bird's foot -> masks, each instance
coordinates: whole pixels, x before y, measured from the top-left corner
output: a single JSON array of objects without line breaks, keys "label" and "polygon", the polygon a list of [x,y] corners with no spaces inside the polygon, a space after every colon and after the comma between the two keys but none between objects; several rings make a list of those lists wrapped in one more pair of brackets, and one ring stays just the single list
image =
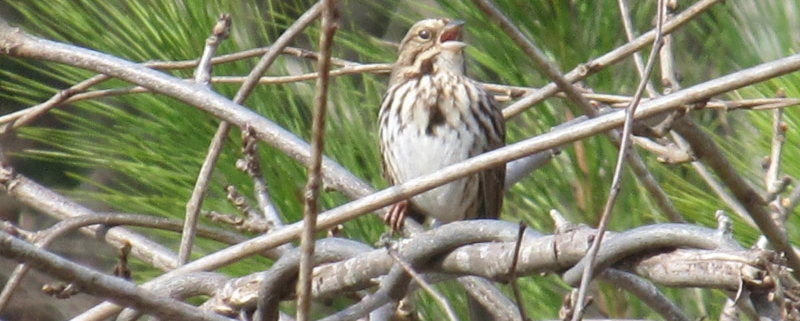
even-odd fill
[{"label": "bird's foot", "polygon": [[389,226],[390,230],[390,235],[394,235],[395,232],[400,230],[403,226],[404,220],[408,210],[408,201],[404,200],[392,205],[392,206],[387,214],[384,219],[385,223]]}]

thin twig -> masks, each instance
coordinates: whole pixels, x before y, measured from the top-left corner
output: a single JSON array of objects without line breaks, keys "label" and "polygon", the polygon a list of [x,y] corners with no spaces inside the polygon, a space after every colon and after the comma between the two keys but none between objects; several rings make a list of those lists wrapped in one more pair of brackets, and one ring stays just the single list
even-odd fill
[{"label": "thin twig", "polygon": [[[731,101],[717,100],[708,102],[704,108],[730,110],[737,109],[764,110],[789,107],[800,104],[800,99],[794,98],[757,98],[755,99],[743,99]],[[65,98],[59,98],[54,105],[58,106],[84,100],[138,93],[152,93],[149,89],[137,86],[79,92],[89,88],[80,83],[66,90],[73,90],[81,93],[71,93]],[[331,70],[330,77],[366,73],[385,74],[391,70],[391,64],[378,63],[374,64],[359,64],[343,60],[340,63],[345,63],[342,68]],[[499,100],[517,99],[522,96],[535,93],[538,89],[533,87],[512,86],[500,84],[482,83],[483,87],[489,91],[503,96],[495,96]],[[626,108],[631,100],[630,96],[589,92],[581,92],[583,96],[590,100],[606,104],[610,107],[617,108]],[[280,76],[264,76],[259,79],[259,84],[283,84],[316,79],[319,75],[315,72],[298,75]],[[11,114],[0,116],[0,125],[20,118],[30,113],[34,113],[36,109],[53,103],[49,101]],[[181,69],[196,65],[196,61],[177,61],[173,66],[168,62],[146,63],[142,65],[153,67],[163,67],[160,69]],[[248,77],[236,76],[213,76],[210,82],[224,84],[240,84]],[[316,53],[296,48],[286,47],[283,54],[295,55],[303,57],[316,57]],[[245,50],[239,54],[230,54],[241,60],[241,56],[249,57],[256,53],[264,53],[266,49]],[[104,75],[98,75],[100,80],[89,79],[98,82],[92,83],[89,87],[109,78]],[[554,97],[567,98],[563,93],[556,93]],[[212,63],[221,63],[216,60],[221,57],[212,58]],[[13,129],[20,126],[24,123],[15,123]],[[517,103],[505,108],[514,108]],[[506,112],[506,117],[512,116]],[[47,106],[48,109],[55,106]]]},{"label": "thin twig", "polygon": [[695,154],[710,167],[749,213],[762,233],[766,236],[776,251],[783,253],[792,269],[791,273],[796,277],[800,277],[800,258],[789,242],[785,231],[776,224],[766,207],[767,203],[758,192],[753,189],[748,181],[741,177],[722,151],[714,142],[708,133],[699,128],[697,124],[689,117],[682,117],[676,121],[675,131],[687,140]]},{"label": "thin twig", "polygon": [[[146,93],[151,91],[142,87],[118,88],[92,91],[86,92],[89,88],[112,78],[106,75],[96,75],[57,93],[46,102],[9,114],[0,116],[0,124],[6,124],[0,128],[0,133],[11,129],[15,129],[29,123],[52,108],[81,100],[135,93]],[[337,58],[331,58],[331,64],[342,67],[331,72],[331,76],[339,76],[349,74],[367,72],[382,74],[391,72],[391,64],[380,63],[370,64],[364,64]],[[211,58],[210,64],[215,65],[237,61],[264,55],[274,47],[256,48]],[[175,70],[195,68],[201,63],[201,59],[194,60],[174,61],[151,61],[142,63],[143,66],[159,70]],[[301,75],[274,77],[260,77],[259,84],[276,84],[315,79],[317,76],[315,72]],[[287,46],[281,49],[282,54],[314,60],[318,60],[319,54],[309,50]],[[231,77],[221,76],[211,78],[211,83],[242,83],[247,77]]]},{"label": "thin twig", "polygon": [[[646,90],[649,97],[656,97],[657,94],[645,71],[645,66],[642,60],[640,51],[636,51],[632,54],[635,67],[640,78],[646,82]],[[633,41],[635,37],[634,34],[631,20],[628,8],[627,0],[618,0],[618,5],[627,41],[629,42]],[[629,106],[629,104],[625,107]]]},{"label": "thin twig", "polygon": [[520,181],[529,174],[534,171],[545,166],[560,152],[560,148],[554,148],[556,149],[549,150],[531,155],[508,163],[506,165],[506,179],[504,185],[504,191],[508,191],[514,185]]},{"label": "thin twig", "polygon": [[132,273],[128,264],[128,257],[130,253],[131,244],[126,242],[123,246],[118,249],[118,261],[115,265],[113,271],[113,275],[124,279],[130,281],[131,279]]},{"label": "thin twig", "polygon": [[[266,71],[272,63],[282,51],[283,48],[312,21],[319,15],[319,6],[315,5],[305,13],[298,18],[296,22],[285,31],[266,52],[244,81],[232,101],[237,104],[243,104],[246,99],[257,84],[259,79]],[[208,184],[208,180],[215,166],[221,152],[222,146],[229,133],[231,124],[223,119],[220,123],[209,145],[208,151],[200,170],[190,201],[187,204],[187,213],[191,210],[194,216],[198,213]]]},{"label": "thin twig", "polygon": [[[728,205],[729,209],[751,226],[755,227],[755,223],[740,203],[727,192],[711,174],[703,163],[696,161],[692,161],[692,166],[695,170],[706,182],[715,194]],[[678,82],[674,65],[673,51],[671,34],[665,34],[663,37],[663,44],[659,54],[661,70],[662,88],[664,94],[669,94],[677,91],[681,89],[680,83]],[[766,101],[759,99],[755,99],[748,102],[741,101],[733,102],[710,102],[706,104],[704,108],[720,108],[726,110],[741,107],[747,108],[749,102],[754,104],[750,106],[757,106],[775,103],[774,101]],[[670,131],[670,135],[680,149],[690,153],[691,148],[684,138],[674,131]],[[666,24],[673,18],[671,13],[674,9],[675,3],[672,1],[668,1],[663,4],[666,10],[665,16],[660,18]]]},{"label": "thin twig", "polygon": [[688,321],[692,320],[656,286],[647,280],[639,277],[631,273],[613,269],[607,269],[598,275],[598,279],[605,280],[613,286],[628,292],[639,300],[645,303],[656,312],[660,314],[665,320],[672,321]]},{"label": "thin twig", "polygon": [[18,128],[31,122],[51,109],[64,103],[77,94],[84,91],[93,86],[110,78],[106,75],[96,75],[79,83],[59,92],[55,95],[43,103],[0,117],[0,124],[4,124],[0,129],[0,134],[4,134],[10,130]]},{"label": "thin twig", "polygon": [[[770,203],[770,208],[774,221],[781,229],[785,231],[784,223],[786,218],[786,212],[779,195],[785,188],[788,183],[788,180],[779,179],[782,148],[786,139],[786,124],[782,121],[783,113],[783,109],[774,109],[772,113],[772,132],[771,149],[769,159],[769,164],[764,174],[764,181],[766,193],[765,200]],[[767,239],[762,235],[755,244],[761,248],[765,248]],[[784,96],[783,91],[779,91],[778,96]]]},{"label": "thin twig", "polygon": [[539,71],[545,74],[547,78],[556,83],[559,89],[566,94],[569,99],[581,105],[589,105],[588,101],[583,97],[578,89],[568,80],[562,74],[556,65],[550,62],[546,55],[533,44],[529,39],[488,0],[472,0],[476,5],[506,33],[506,35],[520,47],[534,63]]},{"label": "thin twig", "polygon": [[[146,88],[137,86],[95,90],[82,92],[102,81],[110,78],[104,75],[98,75],[61,92],[46,102],[11,114],[0,116],[0,125],[17,120],[13,123],[12,128],[17,128],[25,124],[29,123],[28,118],[34,119],[40,114],[54,107],[84,100],[138,93],[152,93]],[[385,74],[391,70],[391,64],[384,64],[347,65],[330,71],[330,76],[335,77],[346,75],[366,73]],[[278,76],[263,76],[258,79],[258,84],[283,84],[316,79],[319,75],[315,72],[300,75]],[[241,76],[211,76],[210,83],[231,84],[242,84],[248,77]]]},{"label": "thin twig", "polygon": [[[487,0],[473,0],[507,35],[513,41],[522,49],[535,64],[539,70],[558,86],[570,100],[576,104],[588,117],[597,117],[599,113],[581,94],[569,81],[570,74],[562,76],[556,65],[550,61],[508,18]],[[651,196],[654,202],[672,222],[683,222],[682,216],[674,206],[654,177],[636,150],[634,148],[625,154],[631,169],[638,181]],[[614,145],[621,146],[620,133],[615,129],[608,132],[607,136]],[[550,85],[544,87],[536,93],[543,91]],[[550,96],[556,93],[554,88]],[[521,101],[526,100],[524,97]]]},{"label": "thin twig", "polygon": [[[502,291],[495,286],[492,280],[479,276],[470,275],[457,278],[458,283],[462,285],[466,291],[467,299],[467,307],[469,310],[471,319],[492,318],[491,320],[520,320],[521,318],[515,303],[508,299]],[[474,306],[479,304],[480,307]]]},{"label": "thin twig", "polygon": [[316,225],[318,212],[318,199],[322,182],[321,171],[324,142],[325,114],[326,116],[330,66],[331,48],[335,32],[338,27],[337,23],[338,15],[336,4],[333,0],[322,0],[321,5],[322,16],[321,21],[321,32],[319,40],[320,53],[321,57],[318,61],[318,76],[316,84],[312,124],[310,157],[308,167],[308,179],[305,191],[304,202],[304,226],[301,241],[302,254],[300,259],[299,272],[299,278],[297,286],[298,299],[297,304],[297,321],[308,321],[310,317],[311,287],[313,263],[312,259],[314,254]]},{"label": "thin twig", "polygon": [[[762,98],[731,100],[711,100],[702,107],[708,109],[733,110],[737,109],[754,110],[767,110],[790,107],[800,105],[800,98]],[[73,103],[78,101],[131,94],[152,93],[149,89],[138,86],[88,91],[75,94],[63,101],[59,105]],[[633,97],[621,95],[590,92],[583,92],[582,94],[586,99],[600,103],[613,108],[626,108]],[[480,83],[484,88],[491,92],[502,95],[516,97],[536,92],[537,88],[504,85],[500,84]],[[331,70],[330,77],[353,74],[359,74],[363,72],[386,73],[390,68],[390,64],[375,64],[361,66],[347,67]],[[316,72],[295,76],[277,76],[273,77],[265,76],[260,78],[259,84],[275,84],[290,83],[295,81],[310,80],[318,77]],[[212,83],[242,83],[247,77],[231,76],[218,76],[211,79]],[[14,120],[24,115],[39,105],[21,111],[6,115],[0,117],[0,124]],[[567,98],[563,93],[558,93],[553,97],[562,98]],[[496,99],[503,99],[503,96],[495,96]]]},{"label": "thin twig", "polygon": [[[691,163],[695,170],[717,196],[727,205],[730,210],[751,227],[756,227],[756,225],[752,218],[747,211],[736,198],[732,197],[716,179],[704,164],[698,161],[696,161]],[[690,148],[683,138],[680,137],[679,144],[685,145],[687,149]]]},{"label": "thin twig", "polygon": [[[191,195],[185,207],[185,217],[184,230],[182,234],[179,249],[177,266],[188,263],[190,259],[192,247],[194,242],[195,230],[200,209],[208,185],[210,174],[214,167],[221,149],[222,141],[228,133],[217,131],[209,149],[209,154],[204,161]],[[204,51],[198,63],[198,67],[195,71],[194,80],[196,84],[200,84],[206,88],[210,88],[211,68],[210,60],[214,55],[220,43],[228,37],[231,20],[229,14],[223,14],[218,17],[217,23],[212,29],[212,34],[206,40]]]},{"label": "thin twig", "polygon": [[[347,66],[332,70],[330,70],[329,76],[333,77],[352,74],[369,73],[382,74],[390,72],[391,68],[391,64],[364,64],[366,65]],[[312,72],[299,75],[277,76],[264,76],[259,79],[259,84],[281,84],[313,80],[318,78],[319,76],[317,72]],[[242,81],[242,77],[232,76],[219,76],[212,78],[212,82],[217,83],[239,83]]]},{"label": "thin twig", "polygon": [[786,139],[786,124],[782,122],[783,110],[781,109],[774,109],[772,112],[772,133],[771,150],[769,158],[769,164],[765,173],[764,176],[765,189],[767,194],[777,194],[781,184],[779,179],[782,148]]},{"label": "thin twig", "polygon": [[[731,211],[752,227],[756,227],[755,223],[747,212],[738,201],[725,190],[702,162],[696,161],[692,161],[692,166],[695,170],[717,196],[726,204]],[[664,37],[664,43],[660,52],[660,61],[662,82],[664,94],[675,92],[681,89],[680,84],[676,78],[676,72],[674,69],[674,59],[672,53],[672,44],[671,35],[667,34]],[[779,104],[782,102],[769,99],[752,99],[727,102],[723,101],[711,102],[707,103],[704,108],[719,108],[724,110],[728,110],[736,108],[755,108],[753,107],[775,104]],[[675,143],[683,150],[690,154],[691,148],[684,138],[674,131],[670,131],[670,135]],[[667,15],[664,19],[668,20],[672,18],[669,11],[674,10],[672,1],[667,1],[666,5],[668,10]]]},{"label": "thin twig", "polygon": [[[279,54],[284,54],[314,60],[319,59],[319,54],[315,52],[306,49],[287,46],[275,46],[280,41],[276,40],[272,46],[268,47],[249,49],[234,53],[214,57],[211,61],[212,65],[234,62],[255,57],[262,57],[268,53],[277,50]],[[163,70],[173,70],[194,68],[198,65],[198,60],[185,60],[181,61],[150,61],[143,64],[146,66],[154,69]],[[346,60],[338,58],[331,58],[331,64],[343,67],[361,65],[361,63]]]},{"label": "thin twig", "polygon": [[269,228],[276,229],[285,226],[277,209],[269,195],[269,188],[266,181],[263,176],[263,172],[261,167],[257,149],[259,142],[255,136],[253,128],[249,126],[242,130],[241,136],[242,138],[242,149],[243,158],[236,162],[236,167],[244,172],[253,180],[254,194],[258,206],[258,210],[266,221]]},{"label": "thin twig", "polygon": [[265,220],[259,211],[251,206],[248,199],[242,196],[239,193],[235,186],[231,185],[224,185],[223,189],[226,193],[226,199],[239,210],[244,217],[244,219],[237,216],[229,217],[222,215],[214,215],[217,213],[211,212],[208,213],[210,217],[220,219],[220,221],[227,222],[235,226],[239,229],[248,231],[259,234],[267,233],[271,227],[269,222]]},{"label": "thin twig", "polygon": [[646,87],[650,75],[655,65],[657,54],[660,49],[661,43],[661,33],[663,22],[662,18],[664,14],[664,5],[663,0],[659,0],[657,5],[658,7],[656,16],[657,22],[656,31],[656,35],[652,49],[645,68],[644,74],[638,86],[633,99],[626,111],[626,115],[624,123],[618,157],[613,176],[609,195],[602,214],[598,227],[598,232],[589,250],[586,255],[588,259],[584,269],[578,294],[577,302],[574,303],[575,310],[572,319],[574,321],[578,321],[583,318],[586,296],[588,292],[588,287],[591,282],[595,266],[595,260],[600,247],[617,198],[621,189],[622,172],[626,156],[631,146],[631,132],[634,121],[634,115],[638,107],[640,99]]},{"label": "thin twig", "polygon": [[396,251],[390,248],[387,248],[387,252],[394,260],[397,263],[412,277],[412,279],[436,301],[448,317],[449,320],[455,321],[459,320],[455,312],[445,298],[434,289],[415,271],[413,267],[397,255]]},{"label": "thin twig", "polygon": [[514,294],[518,309],[522,320],[524,321],[528,321],[530,320],[525,311],[524,305],[524,301],[517,281],[517,267],[523,238],[525,231],[527,227],[524,223],[520,222],[519,229],[518,238],[514,249],[513,256],[510,268],[510,279],[512,290]]},{"label": "thin twig", "polygon": [[633,135],[632,138],[632,143],[652,153],[657,154],[657,160],[660,162],[670,164],[676,164],[694,161],[694,157],[690,153],[671,142],[667,142],[664,144],[645,138]]},{"label": "thin twig", "polygon": [[[655,30],[651,30],[626,44],[616,48],[600,57],[594,59],[583,65],[581,65],[565,74],[564,77],[568,82],[576,82],[582,80],[607,66],[611,65],[622,60],[632,54],[653,43],[655,36]],[[560,87],[554,83],[551,83],[527,95],[515,103],[506,107],[503,112],[505,118],[510,119],[531,107],[554,95],[558,92]],[[690,21],[714,5],[723,0],[700,0],[690,7],[680,13],[673,19],[664,24],[662,34],[669,34],[681,26]]]},{"label": "thin twig", "polygon": [[212,67],[211,61],[216,52],[219,45],[228,38],[231,24],[231,19],[229,14],[219,14],[216,24],[212,27],[211,35],[206,39],[204,50],[198,62],[197,68],[195,68],[194,78],[194,82],[207,88],[210,86]]},{"label": "thin twig", "polygon": [[[680,85],[677,78],[677,74],[674,67],[673,46],[672,48],[673,38],[671,34],[663,34],[663,43],[662,48],[659,54],[660,59],[662,94],[669,94],[680,89]],[[664,4],[665,8],[664,16],[661,17],[662,23],[666,23],[674,18],[672,13],[676,8],[677,4],[675,0],[669,0]]]}]

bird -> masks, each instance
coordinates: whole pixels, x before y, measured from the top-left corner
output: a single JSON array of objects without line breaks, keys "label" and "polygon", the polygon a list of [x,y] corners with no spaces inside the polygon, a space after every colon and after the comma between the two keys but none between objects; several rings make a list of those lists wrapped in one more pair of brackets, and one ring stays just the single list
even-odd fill
[{"label": "bird", "polygon": [[[464,48],[466,44],[462,41],[463,21],[440,18],[420,20],[412,26],[400,43],[397,59],[392,68],[387,91],[381,102],[378,118],[380,152],[384,177],[390,185],[400,184],[505,145],[505,125],[501,108],[493,96],[485,91],[481,85],[466,75]],[[429,217],[442,224],[460,220],[481,218],[496,219],[500,215],[505,176],[505,165],[501,165],[451,182],[392,205],[385,219],[392,233],[402,228],[404,216],[408,216],[420,222]]]}]

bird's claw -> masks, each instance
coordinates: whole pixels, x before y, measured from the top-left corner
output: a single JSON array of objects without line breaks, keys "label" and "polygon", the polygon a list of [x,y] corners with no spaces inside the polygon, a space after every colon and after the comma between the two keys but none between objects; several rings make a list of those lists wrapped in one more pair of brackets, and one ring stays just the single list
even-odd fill
[{"label": "bird's claw", "polygon": [[389,226],[390,230],[390,235],[394,235],[395,232],[401,230],[403,226],[404,221],[408,208],[408,201],[404,200],[394,204],[390,209],[384,219],[385,223]]}]

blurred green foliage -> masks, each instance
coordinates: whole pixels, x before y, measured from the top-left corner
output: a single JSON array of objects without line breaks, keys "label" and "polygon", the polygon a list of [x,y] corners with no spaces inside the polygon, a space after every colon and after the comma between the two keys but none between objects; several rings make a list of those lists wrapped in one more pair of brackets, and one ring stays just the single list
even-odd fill
[{"label": "blurred green foliage", "polygon": [[[49,122],[39,122],[18,131],[21,138],[37,143],[14,157],[21,170],[39,179],[55,175],[62,179],[50,182],[71,196],[95,207],[181,219],[203,157],[218,121],[194,108],[166,97],[148,94],[133,94],[74,103],[52,111]],[[231,38],[220,45],[220,55],[268,45],[313,2],[309,1],[86,1],[70,0],[26,1],[8,0],[1,4],[20,27],[40,36],[93,49],[134,61],[196,59],[219,13],[230,13],[233,20]],[[540,88],[548,82],[518,48],[472,4],[465,1],[441,1],[425,4],[386,1],[344,0],[334,51],[336,56],[360,62],[392,62],[396,48],[386,42],[398,42],[409,25],[427,16],[448,16],[466,21],[470,73],[480,81]],[[735,0],[722,3],[674,33],[673,55],[683,88],[765,61],[794,53],[797,40],[797,16],[785,7],[798,7],[798,1],[760,1]],[[607,197],[617,149],[600,135],[568,146],[559,157],[512,188],[506,197],[503,219],[523,222],[545,233],[553,229],[547,210],[557,209],[573,221],[595,225]],[[626,42],[616,1],[497,1],[497,5],[564,73]],[[385,75],[363,74],[335,78],[331,85],[325,153],[376,188],[386,187],[380,175],[375,118],[386,80]],[[769,153],[772,121],[771,111],[707,110],[692,113],[715,137],[744,176],[763,191],[762,158]],[[93,74],[66,66],[0,57],[0,107],[33,105]],[[726,207],[688,165],[661,165],[653,155],[641,151],[656,178],[688,222],[715,227],[713,212]],[[309,82],[259,86],[244,105],[308,140],[314,84]],[[271,197],[288,223],[301,219],[305,168],[263,143],[259,150]],[[235,208],[226,201],[222,186],[233,183],[243,195],[252,195],[252,183],[233,166],[239,155],[239,133],[230,134],[202,209],[234,214]],[[615,232],[667,220],[628,171],[611,226]],[[580,114],[569,102],[551,98],[509,122],[508,144],[531,137]],[[522,279],[526,309],[534,319],[555,318],[567,288],[554,277],[530,277]],[[630,58],[585,79],[584,86],[598,92],[631,96],[639,80]],[[604,284],[595,301],[600,309],[615,317],[658,318],[652,311],[618,290]],[[677,290],[666,290],[690,316],[717,315],[723,296],[715,291]],[[798,96],[796,73],[726,95],[726,99],[772,97],[781,88],[789,97]],[[789,127],[782,168],[789,177],[799,177],[797,125],[800,116],[795,108],[788,108],[784,119]],[[376,218],[366,217],[345,224],[344,235],[371,243],[386,229]],[[632,1],[630,15],[639,34],[652,28],[655,1]],[[286,56],[279,58],[266,74],[275,76],[313,71],[313,62]],[[247,75],[257,58],[215,66],[214,75]],[[734,216],[736,237],[748,247],[759,233]],[[314,50],[318,35],[318,24],[313,24],[292,45]],[[321,198],[324,209],[346,203],[347,198],[331,191]],[[438,319],[443,313],[429,300],[419,300],[426,319]],[[215,83],[214,90],[231,98],[239,86]],[[252,272],[252,262],[225,270],[233,275]],[[439,286],[456,301],[461,291],[451,285]],[[797,239],[797,215],[790,217],[790,239]],[[109,80],[97,88],[115,88],[126,84]],[[170,72],[185,79],[191,77],[192,69]],[[220,246],[203,243],[199,256]],[[163,234],[165,241],[178,242],[176,234]],[[268,262],[254,258],[261,270]],[[59,168],[57,174],[41,168]],[[658,73],[650,79],[658,86]]]}]

